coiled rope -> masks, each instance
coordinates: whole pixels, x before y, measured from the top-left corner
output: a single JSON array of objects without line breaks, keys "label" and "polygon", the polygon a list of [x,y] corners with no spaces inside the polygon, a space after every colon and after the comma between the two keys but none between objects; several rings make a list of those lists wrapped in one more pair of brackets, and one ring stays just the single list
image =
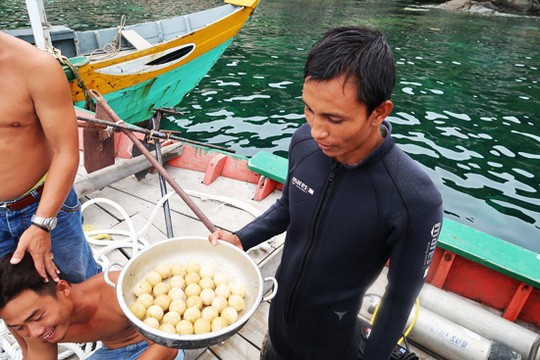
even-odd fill
[{"label": "coiled rope", "polygon": [[126,16],[122,15],[120,22],[121,23],[117,26],[117,30],[110,43],[106,44],[102,48],[96,49],[89,54],[88,57],[91,60],[102,60],[110,58],[114,56],[120,52],[121,46],[122,30],[124,29],[126,21]]}]

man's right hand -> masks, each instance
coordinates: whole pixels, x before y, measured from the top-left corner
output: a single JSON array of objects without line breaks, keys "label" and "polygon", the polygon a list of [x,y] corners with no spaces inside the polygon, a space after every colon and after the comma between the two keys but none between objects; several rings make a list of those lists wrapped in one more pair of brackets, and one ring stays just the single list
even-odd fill
[{"label": "man's right hand", "polygon": [[224,230],[218,230],[209,235],[208,239],[213,246],[217,246],[218,240],[222,240],[230,243],[243,250],[243,247],[241,242],[239,238],[236,234],[233,234]]}]

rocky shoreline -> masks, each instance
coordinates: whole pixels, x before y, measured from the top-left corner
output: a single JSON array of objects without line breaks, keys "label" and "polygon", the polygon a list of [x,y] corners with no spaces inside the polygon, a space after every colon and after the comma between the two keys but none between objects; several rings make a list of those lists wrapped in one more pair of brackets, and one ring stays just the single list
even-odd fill
[{"label": "rocky shoreline", "polygon": [[463,0],[451,0],[437,6],[440,8],[451,10],[466,11],[485,14],[502,13],[515,13],[535,15],[540,15],[540,0],[495,0],[485,1]]}]

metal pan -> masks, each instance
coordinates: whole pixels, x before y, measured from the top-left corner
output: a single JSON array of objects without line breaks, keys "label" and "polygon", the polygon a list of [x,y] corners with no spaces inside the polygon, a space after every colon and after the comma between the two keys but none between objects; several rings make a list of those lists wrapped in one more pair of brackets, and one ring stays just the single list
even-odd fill
[{"label": "metal pan", "polygon": [[[116,288],[118,301],[123,311],[138,332],[152,341],[168,347],[184,349],[204,348],[223,341],[238,332],[256,310],[260,302],[272,299],[277,291],[277,281],[274,277],[265,278],[264,281],[273,281],[273,289],[271,294],[263,299],[263,279],[260,270],[247,253],[228,243],[219,241],[217,246],[212,246],[206,237],[179,237],[160,242],[150,246],[137,254],[122,268],[117,285],[109,279],[108,273],[112,266],[121,264],[111,263],[105,270],[105,281],[111,286]],[[153,328],[143,322],[133,315],[128,306],[136,300],[133,290],[134,286],[159,264],[166,262],[171,264],[176,261],[186,264],[194,260],[202,265],[211,266],[216,273],[228,273],[234,281],[241,282],[246,285],[247,292],[244,309],[240,312],[238,320],[234,323],[218,331],[204,334],[188,335],[179,335],[166,333]]]}]

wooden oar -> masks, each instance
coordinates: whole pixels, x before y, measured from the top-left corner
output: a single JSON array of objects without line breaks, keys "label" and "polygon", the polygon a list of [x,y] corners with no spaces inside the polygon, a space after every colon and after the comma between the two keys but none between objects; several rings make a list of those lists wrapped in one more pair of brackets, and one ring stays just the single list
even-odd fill
[{"label": "wooden oar", "polygon": [[[167,171],[146,148],[142,142],[132,133],[130,129],[126,128],[121,130],[121,131],[125,133],[141,152],[150,162],[184,201],[187,205],[208,229],[212,232],[216,231],[217,229],[187,194],[183,190],[170,175]],[[125,124],[112,109],[101,95],[96,90],[90,90],[91,95],[95,99],[97,103],[96,105],[101,107],[110,117],[115,123]]]}]

